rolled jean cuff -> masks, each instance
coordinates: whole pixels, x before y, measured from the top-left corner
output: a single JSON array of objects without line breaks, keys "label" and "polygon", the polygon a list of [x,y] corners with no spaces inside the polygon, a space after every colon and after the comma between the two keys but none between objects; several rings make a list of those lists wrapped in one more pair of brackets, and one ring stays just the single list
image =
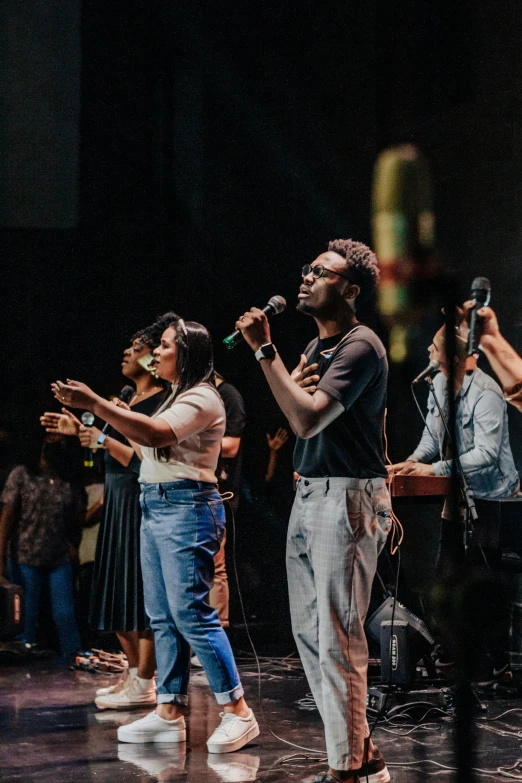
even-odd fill
[{"label": "rolled jean cuff", "polygon": [[170,694],[157,694],[157,703],[162,704],[173,703],[185,706],[188,705],[188,695],[184,694]]},{"label": "rolled jean cuff", "polygon": [[244,690],[241,684],[240,684],[229,691],[221,693],[214,693],[215,697],[218,704],[223,705],[227,704],[233,701],[240,699],[244,694]]}]

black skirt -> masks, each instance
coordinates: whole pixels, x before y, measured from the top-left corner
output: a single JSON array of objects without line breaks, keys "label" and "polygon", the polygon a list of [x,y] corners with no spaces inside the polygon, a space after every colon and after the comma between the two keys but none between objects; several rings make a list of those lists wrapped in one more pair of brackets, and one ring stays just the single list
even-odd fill
[{"label": "black skirt", "polygon": [[106,631],[140,631],[150,626],[144,608],[143,587],[140,560],[140,535],[141,513],[139,502],[140,489],[136,472],[106,472],[104,496],[104,516],[99,532],[95,560],[94,577],[91,598],[90,621],[94,629]]}]

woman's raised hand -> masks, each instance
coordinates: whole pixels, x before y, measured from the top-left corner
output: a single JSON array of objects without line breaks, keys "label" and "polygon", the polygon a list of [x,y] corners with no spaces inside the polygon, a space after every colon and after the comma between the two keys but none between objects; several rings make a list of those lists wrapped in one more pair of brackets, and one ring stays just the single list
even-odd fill
[{"label": "woman's raised hand", "polygon": [[45,428],[46,432],[57,433],[64,435],[78,436],[80,431],[81,423],[76,416],[65,408],[62,408],[62,413],[50,412],[45,412],[40,418],[41,425]]},{"label": "woman's raised hand", "polygon": [[96,393],[85,384],[74,380],[67,379],[67,385],[59,380],[51,384],[51,388],[56,399],[61,403],[70,407],[89,410],[93,410],[97,397]]}]

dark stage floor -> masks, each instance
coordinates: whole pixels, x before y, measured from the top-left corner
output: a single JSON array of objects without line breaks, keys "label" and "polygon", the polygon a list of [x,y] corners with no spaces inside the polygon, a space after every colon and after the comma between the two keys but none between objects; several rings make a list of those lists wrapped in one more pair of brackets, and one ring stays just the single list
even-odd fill
[{"label": "dark stage floor", "polygon": [[[145,710],[121,713],[110,711],[99,712],[92,703],[94,689],[108,683],[110,678],[61,669],[42,662],[29,667],[7,666],[0,668],[0,710],[1,722],[0,777],[2,783],[38,781],[53,783],[116,783],[120,781],[185,781],[192,783],[260,781],[273,782],[310,780],[324,765],[302,762],[282,763],[283,757],[299,751],[275,739],[267,730],[266,720],[261,720],[261,735],[254,743],[238,752],[221,756],[208,755],[205,742],[218,719],[218,708],[212,698],[203,673],[195,673],[191,686],[190,740],[183,746],[162,746],[119,744],[116,738],[116,726],[146,714]],[[407,736],[396,736],[380,728],[374,733],[388,763],[411,764],[390,769],[393,783],[420,783],[429,779],[456,780],[455,773],[423,762],[428,759],[447,765],[453,765],[452,740],[453,722],[436,714],[427,715],[428,727],[415,730]],[[322,727],[317,713],[297,708],[295,701],[305,696],[308,687],[297,666],[283,668],[279,665],[267,670],[264,663],[262,681],[264,712],[274,731],[286,739],[319,750],[323,749]],[[514,765],[521,756],[522,712],[515,711],[496,721],[481,720],[477,729],[477,766],[487,770]],[[240,667],[249,700],[260,718],[257,702],[257,674],[250,664]],[[521,702],[511,698],[488,702],[487,718],[494,718],[508,709],[518,707]],[[522,772],[512,771],[513,778],[495,775],[497,780],[522,779]],[[479,774],[477,780],[494,779]]]}]

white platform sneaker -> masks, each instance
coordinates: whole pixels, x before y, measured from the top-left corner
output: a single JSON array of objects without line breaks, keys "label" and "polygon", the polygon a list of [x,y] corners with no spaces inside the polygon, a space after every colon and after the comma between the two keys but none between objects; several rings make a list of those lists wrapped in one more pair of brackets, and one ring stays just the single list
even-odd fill
[{"label": "white platform sneaker", "polygon": [[110,686],[100,688],[96,690],[95,695],[96,697],[101,696],[106,696],[113,693],[118,693],[125,689],[130,683],[131,678],[129,675],[129,671],[127,668],[124,673],[118,680],[116,683]]},{"label": "white platform sneaker", "polygon": [[260,734],[259,726],[251,709],[249,715],[246,719],[232,713],[220,713],[221,721],[220,725],[216,728],[207,742],[207,746],[209,753],[226,753],[236,751],[243,747]]},{"label": "white platform sneaker", "polygon": [[94,702],[99,709],[125,709],[156,704],[156,689],[154,679],[146,680],[136,677],[132,678],[128,686],[119,691],[96,697]]},{"label": "white platform sneaker", "polygon": [[166,720],[157,715],[155,710],[143,718],[126,725],[119,727],[117,735],[119,742],[138,743],[147,743],[151,742],[164,743],[177,743],[186,741],[186,729],[184,716],[181,716],[174,720]]}]

